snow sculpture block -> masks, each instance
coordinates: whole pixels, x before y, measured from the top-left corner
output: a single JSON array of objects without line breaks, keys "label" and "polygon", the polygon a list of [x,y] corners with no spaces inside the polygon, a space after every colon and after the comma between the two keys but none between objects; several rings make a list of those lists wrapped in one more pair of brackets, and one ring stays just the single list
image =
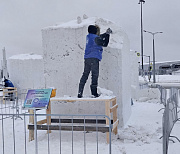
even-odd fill
[{"label": "snow sculpture block", "polygon": [[130,70],[131,82],[131,98],[138,100],[139,90],[139,72],[138,68],[139,70],[139,65],[138,61],[139,57],[138,58],[137,53],[136,51],[132,51],[131,49],[130,54],[131,59],[130,62],[131,60],[130,67],[131,72]]},{"label": "snow sculpture block", "polygon": [[[104,33],[109,26],[113,31],[113,33],[110,38],[110,42],[108,47],[104,49],[102,61],[101,60],[100,65],[99,86],[106,89],[111,90],[117,98],[118,110],[118,117],[120,121],[121,127],[127,121],[131,113],[131,88],[130,65],[130,47],[128,38],[125,32],[115,24],[107,20],[100,18],[89,18],[81,20],[83,21],[78,24],[76,20],[65,23],[58,25],[49,27],[42,29],[43,46],[43,50],[45,73],[44,71],[45,77],[46,87],[55,87],[57,90],[57,96],[65,96],[63,95],[77,96],[78,88],[79,81],[81,77],[83,72],[84,62],[84,53],[86,41],[87,29],[90,24],[95,24],[99,25],[101,29],[101,33]],[[68,107],[68,105],[63,109],[57,105],[52,110],[57,113],[73,113],[75,109],[79,114],[83,109],[86,114],[90,113],[89,108],[92,102],[88,105],[83,104],[83,107],[77,103],[73,105],[74,107]],[[84,95],[90,95],[90,82],[91,76],[90,76],[85,86]],[[102,104],[95,104],[99,114],[104,114],[104,109]]]},{"label": "snow sculpture block", "polygon": [[43,58],[41,55],[29,54],[22,54],[18,55],[15,55],[9,58],[8,61],[8,69],[10,76],[10,80],[13,82],[14,86],[18,88],[18,90],[27,89],[34,89],[43,88],[45,87],[44,76],[44,67]]}]

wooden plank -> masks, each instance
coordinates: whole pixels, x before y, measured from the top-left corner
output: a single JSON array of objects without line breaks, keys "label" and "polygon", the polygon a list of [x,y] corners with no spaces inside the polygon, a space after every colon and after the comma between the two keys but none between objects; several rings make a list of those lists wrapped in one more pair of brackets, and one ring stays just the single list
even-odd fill
[{"label": "wooden plank", "polygon": [[[114,124],[117,120],[117,108],[115,108],[113,112],[113,122]],[[118,132],[118,131],[117,127],[116,127],[113,132],[115,133],[113,134],[117,134]],[[113,102],[112,100],[112,106],[115,106],[116,104],[116,98]]]},{"label": "wooden plank", "polygon": [[[46,109],[46,114],[51,114],[51,100],[49,103],[48,109]],[[47,121],[47,125],[51,125],[51,116],[46,116]],[[51,130],[47,130],[47,133],[51,133]]]},{"label": "wooden plank", "polygon": [[112,133],[113,131],[115,135],[116,132],[116,129],[119,123],[119,119],[117,119],[117,121],[113,123]]},{"label": "wooden plank", "polygon": [[2,89],[18,89],[15,87],[5,87]]},{"label": "wooden plank", "polygon": [[17,93],[17,90],[13,90],[11,91],[4,91],[4,93]]},{"label": "wooden plank", "polygon": [[111,98],[109,101],[111,101],[112,102],[116,100],[116,97]]},{"label": "wooden plank", "polygon": [[[34,128],[33,130],[29,130],[29,141],[35,140],[34,139]],[[29,119],[29,123],[34,124],[34,116],[30,116]],[[33,110],[29,110],[29,114],[34,114],[34,111]]]},{"label": "wooden plank", "polygon": [[[105,112],[106,116],[108,116],[111,120],[110,107],[110,101],[105,101]],[[109,143],[109,132],[107,132],[106,135],[107,143]],[[109,125],[109,121],[106,117],[106,125]]]},{"label": "wooden plank", "polygon": [[47,123],[47,119],[45,119],[38,121],[37,124],[39,125]]},{"label": "wooden plank", "polygon": [[73,100],[67,100],[64,102],[76,102]]},{"label": "wooden plank", "polygon": [[[51,119],[51,123],[72,123],[72,119]],[[96,119],[85,119],[85,123],[88,124],[86,123],[92,124],[96,124]],[[84,119],[73,119],[73,123],[82,123],[80,124],[84,123]],[[106,124],[106,120],[104,119],[97,119],[97,124]],[[111,120],[111,124],[113,124],[113,120]]]},{"label": "wooden plank", "polygon": [[5,104],[5,101],[4,96],[5,98],[4,90],[3,91],[3,104]]},{"label": "wooden plank", "polygon": [[109,101],[112,102],[115,98],[116,100],[116,97],[108,98],[110,99],[96,98],[67,98],[69,99],[65,98],[61,97],[62,98],[56,98],[54,97],[50,99],[51,103],[53,101],[63,101],[70,102],[74,102],[79,101],[77,102],[82,101]]},{"label": "wooden plank", "polygon": [[118,107],[117,103],[116,105],[112,106],[110,109],[110,111],[111,113],[115,111]]},{"label": "wooden plank", "polygon": [[[84,126],[72,126],[74,127],[70,126],[61,126],[61,127],[58,125],[48,125],[50,126],[46,125],[37,125],[37,130],[49,130],[47,129],[52,130],[58,130],[69,131],[73,131],[71,130],[76,131],[92,131],[105,132],[109,132],[109,127],[107,126],[96,126],[98,127],[94,126],[86,126],[84,129]],[[34,130],[34,125],[31,124],[31,126],[29,123],[28,128],[30,130]]]}]

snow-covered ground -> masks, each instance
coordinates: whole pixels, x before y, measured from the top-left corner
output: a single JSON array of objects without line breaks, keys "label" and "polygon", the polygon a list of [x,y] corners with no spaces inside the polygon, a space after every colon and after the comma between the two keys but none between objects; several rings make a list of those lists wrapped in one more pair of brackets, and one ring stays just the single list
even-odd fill
[{"label": "snow-covered ground", "polygon": [[[134,102],[134,105],[132,107],[132,114],[127,124],[123,129],[119,129],[118,135],[112,134],[112,154],[162,154],[162,140],[158,138],[162,137],[162,119],[163,109],[159,112],[157,111],[163,107],[157,100],[150,100],[146,102]],[[15,135],[16,149],[18,154],[24,154],[24,123],[20,118],[15,121]],[[5,143],[5,151],[9,154],[13,153],[12,119],[5,119],[4,122]],[[72,132],[61,132],[62,146],[62,153],[69,154],[72,152]],[[79,154],[84,153],[84,132],[74,132],[73,137],[74,143],[74,153]],[[45,131],[38,131],[38,142],[39,154],[43,154],[48,153],[48,141],[47,143],[48,136]],[[59,153],[59,148],[60,142],[59,135],[59,131],[53,131],[49,134],[50,140],[50,148],[51,154],[55,154]],[[86,133],[86,150],[88,154],[96,153],[96,149],[97,145],[96,140],[96,132],[92,133]],[[99,153],[108,154],[109,146],[106,142],[106,133],[98,133],[98,138],[99,142],[98,145],[99,149]],[[180,143],[174,139],[175,143],[169,142],[169,154],[178,154],[180,151]],[[34,153],[35,146],[34,141],[28,142],[28,132],[26,129],[27,141],[27,151]],[[180,138],[180,122],[177,122],[173,129],[172,134]],[[2,154],[2,140],[0,142],[0,154]],[[0,133],[2,139],[2,129]]]},{"label": "snow-covered ground", "polygon": [[[159,111],[163,106],[158,99],[150,99],[145,102],[136,101],[134,100],[132,107],[132,113],[130,118],[125,127],[118,130],[118,135],[112,134],[112,154],[162,154],[163,149],[162,139],[158,139],[162,136],[162,122],[163,110]],[[24,129],[24,123],[21,119],[17,119],[14,124],[15,124],[15,132],[16,153],[21,154],[25,154],[24,137],[24,131],[26,127],[27,153],[35,154],[35,141],[28,142],[28,131],[26,126]],[[13,154],[13,132],[12,126],[13,124],[9,117],[3,121],[5,142],[5,154]],[[61,136],[62,154],[72,154],[72,132],[61,132]],[[73,140],[74,154],[84,154],[84,132],[74,132],[73,136]],[[59,131],[53,131],[49,134],[50,142],[50,154],[58,154],[60,150],[60,140]],[[97,153],[96,132],[91,133],[86,133],[86,154],[93,154]],[[48,136],[45,131],[38,131],[38,149],[39,154],[44,154],[48,153],[48,141],[47,143]],[[99,153],[108,154],[109,150],[109,146],[106,142],[106,133],[98,133],[98,145]],[[175,143],[169,142],[169,154],[180,154],[180,143],[174,138]],[[171,135],[175,136],[180,138],[180,122],[177,122],[174,126]],[[3,154],[2,147],[3,146],[2,139],[2,127],[0,127],[0,154]],[[0,126],[2,126],[2,122],[0,120]],[[28,124],[28,119],[26,121]]]},{"label": "snow-covered ground", "polygon": [[[124,154],[161,154],[162,152],[162,141],[163,140],[159,139],[162,135],[162,117],[163,109],[159,112],[157,111],[163,107],[161,104],[157,103],[159,101],[155,100],[150,100],[146,102],[134,102],[134,104],[132,108],[132,114],[130,119],[127,124],[126,128],[123,128],[125,129],[119,131],[119,137],[120,139],[119,144],[121,148],[124,147]],[[169,150],[169,154],[178,154],[180,151],[180,143],[176,141],[173,145],[170,141]],[[180,133],[178,129],[180,128],[180,123],[177,122],[172,132],[172,134],[180,138]]]}]

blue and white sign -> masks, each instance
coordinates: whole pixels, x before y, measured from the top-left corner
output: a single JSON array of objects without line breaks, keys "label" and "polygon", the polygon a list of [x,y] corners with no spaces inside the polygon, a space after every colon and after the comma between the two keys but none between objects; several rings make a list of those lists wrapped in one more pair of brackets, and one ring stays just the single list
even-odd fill
[{"label": "blue and white sign", "polygon": [[49,104],[51,94],[52,90],[53,89],[35,89],[31,90],[28,90],[24,104],[24,108],[47,108],[47,107]]}]

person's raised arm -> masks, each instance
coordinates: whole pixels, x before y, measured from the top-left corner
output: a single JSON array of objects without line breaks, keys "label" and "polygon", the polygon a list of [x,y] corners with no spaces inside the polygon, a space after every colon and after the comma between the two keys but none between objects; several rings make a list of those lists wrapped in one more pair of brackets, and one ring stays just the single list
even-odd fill
[{"label": "person's raised arm", "polygon": [[109,27],[106,31],[107,32],[100,35],[100,36],[95,38],[95,43],[100,46],[107,47],[109,42],[110,33],[112,33],[112,31]]}]

